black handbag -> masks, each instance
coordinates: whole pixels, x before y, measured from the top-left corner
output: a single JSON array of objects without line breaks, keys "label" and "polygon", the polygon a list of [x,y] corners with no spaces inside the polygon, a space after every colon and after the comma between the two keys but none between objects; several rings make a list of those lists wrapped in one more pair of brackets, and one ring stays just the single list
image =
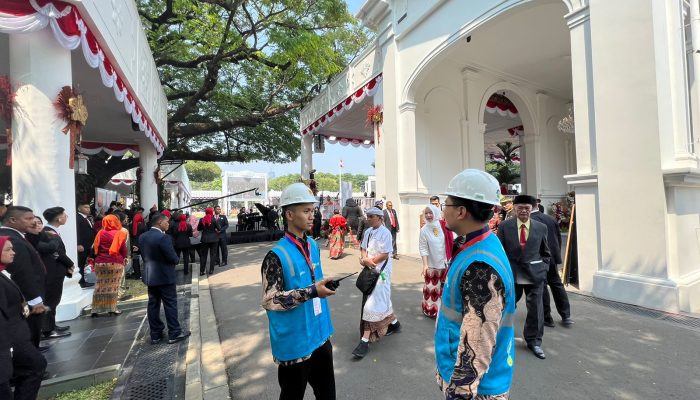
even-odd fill
[{"label": "black handbag", "polygon": [[364,294],[368,296],[372,293],[376,285],[379,278],[385,267],[388,262],[387,258],[378,272],[376,268],[364,268],[360,273],[356,281],[356,287]]}]

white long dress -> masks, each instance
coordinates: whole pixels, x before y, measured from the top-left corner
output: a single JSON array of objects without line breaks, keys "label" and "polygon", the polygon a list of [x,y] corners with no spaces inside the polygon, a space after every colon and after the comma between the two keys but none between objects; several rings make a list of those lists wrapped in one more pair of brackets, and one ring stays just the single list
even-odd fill
[{"label": "white long dress", "polygon": [[[374,228],[370,229],[363,234],[362,248],[367,249],[368,257],[372,258],[382,253],[388,253],[387,263],[380,277],[374,290],[367,300],[363,309],[362,320],[370,322],[378,322],[383,320],[394,313],[391,298],[392,253],[393,249],[391,232],[383,225],[378,228]],[[378,263],[377,268],[381,269],[382,263]]]}]

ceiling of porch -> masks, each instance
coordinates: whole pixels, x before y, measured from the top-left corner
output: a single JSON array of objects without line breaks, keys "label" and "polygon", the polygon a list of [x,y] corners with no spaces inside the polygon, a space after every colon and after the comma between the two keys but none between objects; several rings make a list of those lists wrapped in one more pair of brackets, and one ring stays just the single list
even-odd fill
[{"label": "ceiling of porch", "polygon": [[[73,85],[83,96],[88,109],[89,117],[86,125],[82,132],[84,140],[95,142],[135,144],[137,139],[142,140],[147,140],[143,133],[136,129],[132,128],[131,115],[126,112],[123,104],[116,100],[113,89],[105,87],[102,83],[99,70],[90,68],[80,50],[71,51],[72,77]],[[0,33],[0,75],[9,75],[10,71],[9,48],[9,35]]]},{"label": "ceiling of porch", "polygon": [[486,23],[471,34],[469,43],[466,38],[459,41],[446,51],[444,60],[458,68],[471,67],[486,73],[490,73],[517,84],[525,85],[563,99],[572,99],[572,82],[570,36],[569,30],[564,19],[567,9],[561,0],[543,0],[516,7]]}]

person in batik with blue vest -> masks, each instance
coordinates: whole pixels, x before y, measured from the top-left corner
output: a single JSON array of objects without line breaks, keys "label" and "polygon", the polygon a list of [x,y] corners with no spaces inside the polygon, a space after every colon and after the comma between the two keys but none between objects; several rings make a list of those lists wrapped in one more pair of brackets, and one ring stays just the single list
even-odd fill
[{"label": "person in batik with blue vest", "polygon": [[508,399],[512,380],[515,354],[513,320],[515,309],[513,274],[507,257],[499,239],[488,227],[488,222],[492,216],[494,206],[499,204],[499,184],[494,177],[480,170],[467,169],[455,176],[449,183],[443,214],[447,227],[458,235],[454,242],[453,253],[441,299],[441,307],[437,317],[435,337],[435,350],[437,365],[437,382],[446,399],[476,399],[503,400]]},{"label": "person in batik with blue vest", "polygon": [[278,381],[281,388],[280,399],[289,400],[303,400],[307,383],[312,387],[316,399],[331,400],[336,399],[331,337],[333,330],[327,297],[336,293],[325,286],[331,279],[325,278],[321,267],[319,247],[315,240],[305,234],[312,229],[316,199],[309,188],[302,183],[296,183],[286,187],[281,194],[280,201],[287,228],[284,236],[264,258],[262,266],[262,285],[263,291],[262,304],[267,312],[269,323],[269,332],[273,358],[278,365]]}]

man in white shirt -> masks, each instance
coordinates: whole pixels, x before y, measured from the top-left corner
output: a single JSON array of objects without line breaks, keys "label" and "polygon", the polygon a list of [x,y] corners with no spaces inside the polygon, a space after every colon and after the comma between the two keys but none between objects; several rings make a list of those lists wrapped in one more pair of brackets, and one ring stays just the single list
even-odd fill
[{"label": "man in white shirt", "polygon": [[381,337],[400,332],[401,327],[400,323],[394,314],[391,298],[392,253],[393,249],[391,232],[383,225],[383,212],[379,208],[373,207],[366,211],[368,224],[372,227],[364,232],[362,241],[360,263],[365,268],[376,269],[380,274],[375,287],[370,295],[363,295],[361,329],[363,334],[360,342],[352,354],[357,358],[362,358],[369,352],[369,343],[378,341]]}]

